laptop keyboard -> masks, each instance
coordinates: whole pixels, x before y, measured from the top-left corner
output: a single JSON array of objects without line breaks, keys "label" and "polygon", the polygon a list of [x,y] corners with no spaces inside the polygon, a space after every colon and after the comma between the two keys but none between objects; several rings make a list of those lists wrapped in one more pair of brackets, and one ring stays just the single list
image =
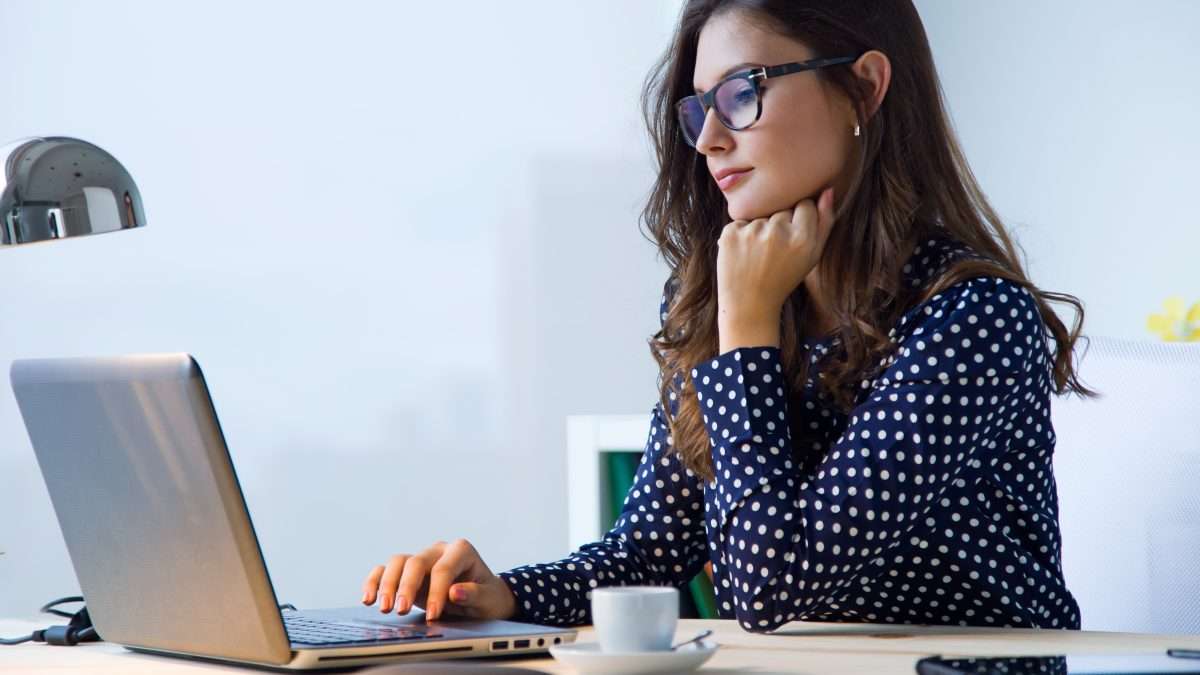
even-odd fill
[{"label": "laptop keyboard", "polygon": [[370,626],[297,616],[284,612],[283,616],[285,628],[291,642],[301,644],[321,645],[368,642],[416,640],[443,637],[441,631],[425,626]]}]

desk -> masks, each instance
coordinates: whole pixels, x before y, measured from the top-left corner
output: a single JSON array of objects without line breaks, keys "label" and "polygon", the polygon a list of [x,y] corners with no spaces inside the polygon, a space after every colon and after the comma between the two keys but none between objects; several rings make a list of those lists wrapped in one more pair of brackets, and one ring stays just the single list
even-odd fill
[{"label": "desk", "polygon": [[[687,639],[704,629],[712,629],[721,649],[697,672],[713,675],[732,672],[879,675],[913,675],[915,662],[921,657],[938,653],[952,656],[1081,653],[1163,653],[1167,647],[1200,648],[1200,636],[1183,636],[1027,629],[1006,629],[794,622],[769,635],[747,633],[730,620],[681,620],[676,638]],[[64,674],[77,672],[125,674],[227,672],[251,673],[264,671],[134,653],[111,643],[90,643],[69,648],[28,643],[17,646],[0,646],[0,673]],[[574,671],[548,656],[529,659],[504,658],[503,664],[568,675]],[[0,619],[0,634],[10,638],[56,622],[52,620],[17,621]],[[579,641],[595,639],[590,628],[581,630]]]}]

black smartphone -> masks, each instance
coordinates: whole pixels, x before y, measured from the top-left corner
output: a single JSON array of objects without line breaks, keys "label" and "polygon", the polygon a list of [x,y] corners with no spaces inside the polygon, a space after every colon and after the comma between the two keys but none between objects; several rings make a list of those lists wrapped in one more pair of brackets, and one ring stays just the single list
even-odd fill
[{"label": "black smartphone", "polygon": [[928,657],[916,662],[916,672],[920,675],[1136,675],[1185,674],[1200,675],[1200,659],[1171,657],[1164,653],[1154,654],[1062,655],[1042,656],[970,657]]}]

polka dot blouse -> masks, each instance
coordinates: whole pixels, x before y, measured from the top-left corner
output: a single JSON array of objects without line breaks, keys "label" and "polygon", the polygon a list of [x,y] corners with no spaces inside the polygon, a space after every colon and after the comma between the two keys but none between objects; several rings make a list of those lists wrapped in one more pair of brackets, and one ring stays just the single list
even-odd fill
[{"label": "polka dot blouse", "polygon": [[[840,413],[814,384],[820,357],[837,346],[838,337],[805,340],[803,348],[810,357],[809,377],[798,401],[786,397],[778,347],[738,347],[694,367],[691,374],[710,441],[715,478],[707,483],[684,467],[674,452],[661,404],[654,407],[645,452],[614,528],[601,539],[556,562],[523,566],[500,574],[516,595],[519,619],[554,625],[590,623],[590,588],[618,585],[684,585],[711,560],[719,614],[751,631],[770,631],[791,620],[1078,628],[1081,615],[1062,577],[1056,491],[1051,462],[1055,438],[1051,423],[1052,365],[1047,336],[1032,294],[1016,284],[992,276],[964,280],[907,312],[888,335],[899,347],[863,386],[851,414]],[[946,239],[934,238],[918,247],[904,269],[906,282],[917,288],[955,258],[973,253]],[[665,314],[670,286],[659,310]]]}]

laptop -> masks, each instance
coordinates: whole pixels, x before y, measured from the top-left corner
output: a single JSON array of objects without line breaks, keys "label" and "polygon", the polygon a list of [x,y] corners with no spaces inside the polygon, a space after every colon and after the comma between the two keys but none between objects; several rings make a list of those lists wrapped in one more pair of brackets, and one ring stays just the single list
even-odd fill
[{"label": "laptop", "polygon": [[339,668],[389,662],[540,653],[576,638],[573,630],[507,621],[461,619],[427,622],[419,609],[403,616],[364,606],[313,610],[280,609],[201,368],[188,353],[109,357],[15,360],[11,368],[11,382],[95,629],[101,638],[135,651],[243,664],[281,670]]}]

